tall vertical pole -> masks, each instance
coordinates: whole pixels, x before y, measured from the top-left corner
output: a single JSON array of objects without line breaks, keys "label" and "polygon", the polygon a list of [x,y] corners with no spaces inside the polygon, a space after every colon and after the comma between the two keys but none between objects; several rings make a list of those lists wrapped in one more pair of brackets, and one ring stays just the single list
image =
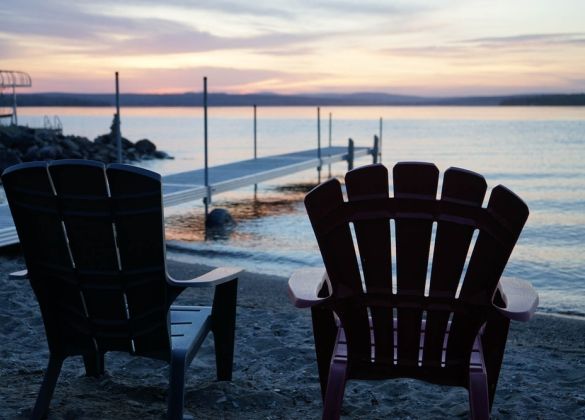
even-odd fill
[{"label": "tall vertical pole", "polygon": [[[253,128],[254,150],[254,160],[258,159],[257,158],[257,106],[255,103],[253,106]],[[254,198],[256,198],[257,192],[257,184],[254,184]]]},{"label": "tall vertical pole", "polygon": [[204,199],[205,213],[205,220],[207,221],[208,212],[208,208],[210,200],[209,182],[208,171],[208,118],[207,77],[204,77],[203,82],[204,82],[203,91],[204,122],[204,182],[206,190],[206,195]]},{"label": "tall vertical pole", "polygon": [[18,125],[17,112],[17,107],[16,94],[15,85],[16,83],[15,80],[12,86],[12,93],[13,99],[12,103],[13,111],[12,109],[11,124],[14,125]]},{"label": "tall vertical pole", "polygon": [[119,92],[119,73],[115,71],[115,78],[116,100],[116,106],[115,129],[116,143],[117,151],[117,155],[118,163],[122,163],[122,156],[121,133],[121,124],[120,115]]},{"label": "tall vertical pole", "polygon": [[352,170],[354,165],[355,151],[354,143],[353,139],[349,138],[348,141],[348,152],[347,156],[348,167],[348,171]]},{"label": "tall vertical pole", "polygon": [[379,162],[382,163],[382,143],[383,125],[383,119],[384,118],[380,117],[379,122]]},{"label": "tall vertical pole", "polygon": [[321,183],[321,168],[322,164],[321,153],[321,128],[320,111],[320,107],[317,107],[317,130],[318,150],[317,148],[318,156],[318,160],[319,160],[317,169],[318,171],[318,183]]},{"label": "tall vertical pole", "polygon": [[253,128],[254,148],[254,159],[257,159],[257,106],[255,103],[253,106]]},{"label": "tall vertical pole", "polygon": [[[332,137],[332,115],[330,111],[329,115],[328,134],[329,157],[331,157]],[[331,160],[328,165],[328,176],[330,179],[332,175],[331,170]]]}]

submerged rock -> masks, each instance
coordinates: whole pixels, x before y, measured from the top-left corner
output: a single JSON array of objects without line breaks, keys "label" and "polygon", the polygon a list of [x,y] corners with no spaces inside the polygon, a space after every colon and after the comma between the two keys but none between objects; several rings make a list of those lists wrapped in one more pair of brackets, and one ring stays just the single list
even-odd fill
[{"label": "submerged rock", "polygon": [[231,215],[226,209],[220,208],[216,208],[211,211],[208,215],[206,221],[206,227],[223,227],[235,225],[235,221]]}]

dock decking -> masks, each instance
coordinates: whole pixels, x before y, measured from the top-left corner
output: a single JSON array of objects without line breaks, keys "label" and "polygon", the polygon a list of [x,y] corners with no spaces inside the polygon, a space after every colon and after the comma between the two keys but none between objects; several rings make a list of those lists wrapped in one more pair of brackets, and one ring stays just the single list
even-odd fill
[{"label": "dock decking", "polygon": [[[318,156],[319,150],[315,149],[247,160],[217,166],[208,168],[209,188],[206,188],[204,180],[204,168],[165,176],[162,180],[163,186],[163,201],[165,207],[176,205],[203,198],[207,196],[211,197],[216,194],[259,183],[268,180],[291,174],[331,163],[335,163],[369,155],[374,155],[378,152],[371,148],[363,147],[353,147],[353,157],[349,156],[348,147],[333,147],[320,148],[320,160]],[[18,237],[12,219],[8,205],[4,204],[0,206],[0,247],[18,243]]]}]

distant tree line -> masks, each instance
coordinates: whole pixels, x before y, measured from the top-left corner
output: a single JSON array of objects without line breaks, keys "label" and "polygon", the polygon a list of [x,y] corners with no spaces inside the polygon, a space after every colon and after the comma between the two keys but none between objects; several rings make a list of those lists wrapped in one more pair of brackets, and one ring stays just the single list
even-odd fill
[{"label": "distant tree line", "polygon": [[[406,106],[426,106],[433,105],[442,106],[478,106],[519,105],[550,106],[554,105],[579,106],[585,105],[585,94],[561,94],[539,95],[505,96],[432,97],[425,97],[364,92],[366,93],[337,94],[331,93],[296,95],[282,95],[269,93],[253,94],[238,94],[212,93],[208,95],[208,106],[250,106],[254,104],[261,106]],[[115,103],[115,98],[113,94],[55,93],[36,93],[34,94],[20,94],[17,101],[19,106],[65,106],[82,107],[86,106],[107,107],[113,107]],[[120,105],[127,107],[138,106],[142,107],[155,106],[201,106],[203,99],[202,93],[189,92],[181,94],[120,94]]]},{"label": "distant tree line", "polygon": [[529,96],[513,97],[505,99],[501,102],[501,105],[506,106],[585,106],[585,94],[552,94],[548,95],[541,95]]}]

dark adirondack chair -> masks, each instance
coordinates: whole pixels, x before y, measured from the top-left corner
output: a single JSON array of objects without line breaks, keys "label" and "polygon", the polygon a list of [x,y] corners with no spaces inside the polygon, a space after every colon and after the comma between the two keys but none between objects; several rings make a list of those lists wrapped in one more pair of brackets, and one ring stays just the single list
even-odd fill
[{"label": "dark adirondack chair", "polygon": [[[393,170],[394,198],[389,198],[388,171],[383,165],[371,165],[348,172],[345,178],[348,200],[344,201],[340,184],[337,180],[330,180],[318,186],[306,196],[305,203],[317,240],[326,270],[308,269],[295,272],[289,282],[290,298],[297,307],[311,307],[317,360],[324,403],[324,418],[339,418],[346,381],[352,379],[386,379],[404,377],[420,379],[432,383],[468,388],[472,418],[489,418],[507,337],[510,319],[529,320],[536,308],[539,298],[528,282],[500,277],[528,215],[528,209],[524,202],[503,186],[497,186],[492,191],[487,208],[481,208],[487,186],[483,176],[462,169],[450,168],[445,172],[440,199],[436,199],[439,171],[434,165],[426,163],[398,163]],[[391,235],[391,219],[395,224],[396,279],[392,280]],[[354,248],[351,225],[354,229],[359,261]],[[479,232],[473,246],[474,230]]]},{"label": "dark adirondack chair", "polygon": [[[104,373],[104,353],[114,351],[122,351],[135,355],[167,361],[170,365],[168,407],[168,418],[183,419],[185,372],[208,333],[212,330],[214,337],[218,380],[231,380],[234,343],[235,315],[238,270],[229,268],[216,269],[200,277],[183,281],[172,279],[166,271],[164,226],[160,175],[143,169],[117,164],[105,165],[92,161],[68,160],[64,161],[23,163],[9,168],[1,176],[27,265],[27,274],[41,309],[50,353],[48,367],[32,415],[36,419],[47,415],[50,401],[64,360],[70,356],[82,355],[87,375],[98,376]],[[185,287],[216,286],[212,307],[190,306],[170,306]]]}]

